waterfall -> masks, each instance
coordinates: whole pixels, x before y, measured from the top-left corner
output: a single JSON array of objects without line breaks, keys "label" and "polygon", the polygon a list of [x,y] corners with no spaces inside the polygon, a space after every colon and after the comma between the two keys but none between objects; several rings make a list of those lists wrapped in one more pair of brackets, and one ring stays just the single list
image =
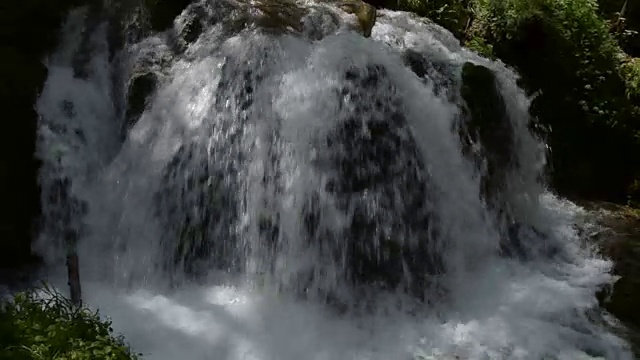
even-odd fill
[{"label": "waterfall", "polygon": [[333,3],[201,1],[190,4],[167,31],[130,38],[116,53],[110,43],[109,24],[80,9],[70,13],[59,49],[47,59],[49,75],[36,106],[39,114],[37,156],[43,161],[40,176],[43,208],[42,225],[36,245],[51,266],[50,278],[64,285],[60,270],[69,241],[77,243],[85,301],[113,319],[115,328],[149,359],[496,359],[632,359],[627,344],[612,333],[598,309],[595,292],[614,281],[610,264],[582,244],[575,227],[578,207],[547,192],[544,181],[546,147],[528,114],[529,99],[516,84],[517,75],[502,63],[485,59],[461,46],[449,32],[428,21],[403,12],[379,11],[369,39],[360,35],[349,11]]}]

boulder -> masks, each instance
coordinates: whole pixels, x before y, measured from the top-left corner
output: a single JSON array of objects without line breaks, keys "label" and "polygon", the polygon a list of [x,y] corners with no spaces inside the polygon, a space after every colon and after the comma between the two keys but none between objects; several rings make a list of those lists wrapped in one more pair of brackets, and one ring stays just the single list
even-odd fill
[{"label": "boulder", "polygon": [[505,102],[497,86],[495,76],[491,70],[483,66],[466,62],[462,68],[462,77],[461,96],[465,103],[467,118],[463,132],[463,141],[468,152],[473,144],[481,144],[481,154],[472,154],[479,163],[486,162],[486,171],[483,175],[482,180],[483,194],[488,204],[497,206],[498,194],[504,186],[505,178],[513,165],[512,158],[514,143],[514,134],[507,111]]},{"label": "boulder", "polygon": [[426,55],[411,49],[407,49],[402,55],[403,61],[406,66],[424,82],[433,85],[435,95],[440,96],[444,95],[452,102],[458,101],[459,96],[456,92],[451,90],[455,88],[455,79],[449,75],[455,72],[455,65],[451,63],[427,57]]},{"label": "boulder", "polygon": [[153,72],[144,72],[135,74],[130,80],[127,95],[127,106],[125,116],[126,128],[129,129],[135,125],[147,106],[149,99],[156,89],[158,84],[158,75]]},{"label": "boulder", "polygon": [[375,24],[377,13],[376,8],[369,4],[358,0],[347,0],[339,3],[339,7],[344,11],[355,16],[357,20],[357,25],[355,28],[365,37],[370,37],[371,35],[372,29]]}]

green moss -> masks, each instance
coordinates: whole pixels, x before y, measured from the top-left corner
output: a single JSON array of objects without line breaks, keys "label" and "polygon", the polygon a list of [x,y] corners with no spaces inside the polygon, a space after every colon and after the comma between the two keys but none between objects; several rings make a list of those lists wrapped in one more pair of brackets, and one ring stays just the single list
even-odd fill
[{"label": "green moss", "polygon": [[364,37],[370,37],[372,29],[375,24],[376,18],[377,16],[376,9],[372,6],[359,0],[354,0],[350,1],[343,1],[340,5],[341,9],[349,13],[356,15],[358,22],[359,27]]},{"label": "green moss", "polygon": [[38,359],[57,360],[77,359],[82,360],[104,359],[109,360],[130,360],[139,358],[139,354],[133,354],[122,338],[113,336],[110,322],[101,320],[98,314],[82,307],[77,307],[58,293],[46,287],[38,291],[32,290],[18,294],[12,301],[3,300],[0,304],[0,358],[16,360],[34,360]]},{"label": "green moss", "polygon": [[640,112],[637,111],[640,106],[640,58],[631,58],[627,57],[623,62],[620,71],[621,71],[621,75],[624,80],[625,84],[626,95],[629,101],[634,105],[636,109],[633,109],[636,111],[635,115],[640,115]]}]

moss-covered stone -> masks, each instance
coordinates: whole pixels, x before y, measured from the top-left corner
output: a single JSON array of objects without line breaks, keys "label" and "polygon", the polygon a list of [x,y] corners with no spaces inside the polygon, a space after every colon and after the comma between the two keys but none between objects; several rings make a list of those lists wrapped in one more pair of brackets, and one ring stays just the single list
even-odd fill
[{"label": "moss-covered stone", "polygon": [[357,19],[360,32],[366,37],[370,37],[371,35],[372,29],[375,24],[377,14],[375,7],[361,1],[355,0],[351,0],[349,1],[345,1],[339,4],[340,8],[347,13],[355,15]]},{"label": "moss-covered stone", "polygon": [[252,5],[261,11],[261,15],[256,19],[256,23],[260,26],[264,28],[281,31],[285,31],[290,28],[298,32],[302,31],[302,18],[307,14],[307,10],[299,5],[293,0],[259,0]]}]

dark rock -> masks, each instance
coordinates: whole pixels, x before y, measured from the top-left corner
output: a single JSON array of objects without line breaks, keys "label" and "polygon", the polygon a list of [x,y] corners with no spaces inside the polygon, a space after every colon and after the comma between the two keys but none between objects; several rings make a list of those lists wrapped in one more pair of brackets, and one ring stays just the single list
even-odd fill
[{"label": "dark rock", "polygon": [[407,67],[425,82],[433,85],[435,95],[447,95],[451,101],[455,102],[457,99],[457,94],[453,91],[445,92],[454,88],[454,78],[449,74],[452,74],[454,70],[453,65],[448,63],[427,58],[426,56],[414,50],[408,49],[403,53],[403,61]]},{"label": "dark rock", "polygon": [[[187,150],[183,148],[165,170],[166,187],[156,194],[160,218],[165,220],[168,231],[163,241],[167,262],[163,265],[168,273],[196,277],[203,275],[213,267],[226,270],[237,270],[235,264],[238,257],[231,224],[236,217],[235,199],[232,185],[225,181],[224,173],[213,164],[208,164],[205,158],[198,158],[192,153],[195,149]],[[198,170],[190,170],[193,165]]]},{"label": "dark rock", "polygon": [[551,257],[559,255],[561,251],[549,238],[533,227],[518,222],[509,212],[509,207],[502,193],[506,186],[510,174],[518,165],[512,156],[515,138],[514,131],[506,108],[506,104],[499,90],[495,76],[491,70],[483,66],[466,62],[462,68],[462,83],[460,93],[465,105],[466,118],[461,130],[461,141],[466,155],[472,158],[481,172],[481,194],[488,207],[507,224],[501,237],[500,250],[502,255],[527,260],[540,256]]},{"label": "dark rock", "polygon": [[[356,286],[373,286],[392,290],[399,289],[420,297],[424,295],[429,276],[444,271],[437,253],[432,251],[436,238],[430,217],[428,202],[429,197],[427,176],[423,173],[424,166],[415,141],[402,111],[401,101],[384,66],[371,65],[364,69],[354,68],[344,73],[348,84],[337,91],[346,111],[340,112],[341,124],[324,139],[327,151],[320,155],[317,161],[319,169],[325,168],[330,179],[326,190],[338,199],[338,206],[346,213],[352,212],[351,223],[343,234],[334,234],[338,238],[325,240],[328,244],[326,256],[338,263],[344,261],[349,281]],[[320,242],[325,234],[318,234],[313,221],[308,224],[309,238]]]},{"label": "dark rock", "polygon": [[471,143],[480,143],[483,153],[474,155],[479,163],[486,161],[486,170],[482,178],[482,188],[485,199],[492,207],[501,206],[497,203],[500,190],[504,188],[504,182],[507,175],[514,165],[512,157],[514,144],[514,138],[513,129],[507,113],[505,102],[497,86],[495,76],[491,70],[485,67],[467,62],[463,65],[461,95],[465,102],[468,117],[463,130],[463,144],[469,149]]},{"label": "dark rock", "polygon": [[147,106],[149,98],[156,90],[158,83],[158,76],[152,72],[137,74],[133,76],[129,83],[129,87],[127,97],[127,107],[125,116],[126,120],[126,128],[129,129],[135,125]]},{"label": "dark rock", "polygon": [[197,19],[191,19],[185,26],[183,29],[181,38],[187,43],[191,43],[195,42],[203,31],[203,27],[202,22]]},{"label": "dark rock", "polygon": [[357,25],[356,27],[363,36],[367,38],[371,36],[372,29],[375,24],[377,15],[376,8],[369,4],[359,0],[348,0],[339,2],[340,8],[347,13],[355,15],[357,21]]},{"label": "dark rock", "polygon": [[566,255],[564,248],[561,244],[557,243],[553,238],[532,226],[516,222],[508,226],[500,244],[500,251],[501,255],[512,258],[517,258],[523,261],[528,261],[541,258],[551,259],[556,258],[561,258]]}]

